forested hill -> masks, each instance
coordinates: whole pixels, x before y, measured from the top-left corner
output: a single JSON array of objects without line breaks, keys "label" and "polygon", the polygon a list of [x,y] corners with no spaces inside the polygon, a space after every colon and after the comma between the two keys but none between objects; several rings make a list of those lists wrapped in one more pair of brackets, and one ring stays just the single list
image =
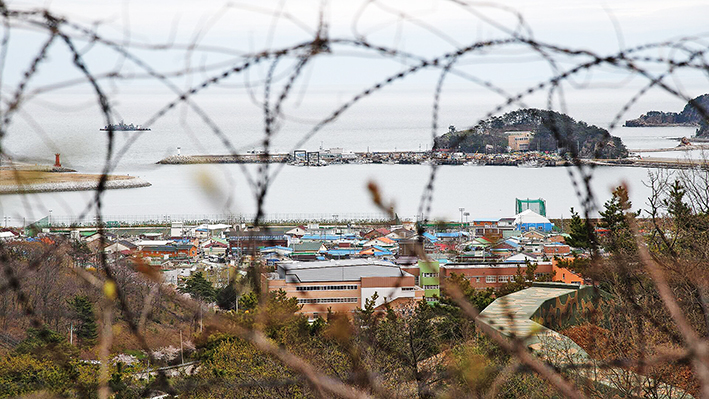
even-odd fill
[{"label": "forested hill", "polygon": [[701,131],[706,131],[706,123],[702,123],[703,119],[702,114],[697,108],[703,109],[706,115],[709,111],[709,94],[704,94],[693,99],[688,102],[680,113],[672,112],[650,111],[636,119],[627,120],[624,126],[632,127],[677,126],[695,126],[699,125],[704,128],[697,132],[699,136]]},{"label": "forested hill", "polygon": [[530,150],[569,152],[580,147],[579,156],[583,158],[624,158],[629,153],[619,137],[611,136],[607,130],[575,120],[567,115],[552,111],[535,109],[522,109],[487,119],[469,130],[450,132],[436,139],[435,147],[441,149],[453,149],[464,152],[485,152],[491,148],[496,152],[502,152],[506,151],[508,144],[506,132],[521,131],[530,131],[534,133],[529,146]]}]

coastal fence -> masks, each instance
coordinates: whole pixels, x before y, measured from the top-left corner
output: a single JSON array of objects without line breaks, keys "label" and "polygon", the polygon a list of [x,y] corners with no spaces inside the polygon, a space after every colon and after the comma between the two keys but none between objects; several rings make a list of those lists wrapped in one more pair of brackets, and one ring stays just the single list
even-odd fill
[{"label": "coastal fence", "polygon": [[[146,225],[168,226],[173,222],[183,222],[187,224],[199,224],[206,223],[210,224],[223,223],[229,224],[250,223],[254,220],[255,214],[146,214],[142,215],[103,215],[102,219],[105,227],[116,227]],[[263,222],[267,224],[297,224],[317,222],[342,224],[346,223],[363,222],[378,223],[391,221],[387,214],[376,213],[278,213],[268,214],[264,216]],[[98,219],[94,216],[79,219],[75,216],[67,215],[54,216],[47,216],[35,222],[44,227],[60,227],[79,226],[90,227],[98,225]],[[9,219],[9,226],[15,226],[24,222],[17,218]],[[31,224],[29,220],[24,219],[25,224]]]}]

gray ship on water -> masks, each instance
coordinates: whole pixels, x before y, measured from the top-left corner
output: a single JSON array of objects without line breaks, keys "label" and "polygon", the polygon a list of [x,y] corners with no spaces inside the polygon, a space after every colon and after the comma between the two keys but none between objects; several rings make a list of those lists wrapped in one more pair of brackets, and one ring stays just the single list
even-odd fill
[{"label": "gray ship on water", "polygon": [[100,129],[100,131],[107,131],[111,130],[116,131],[150,131],[151,129],[140,125],[128,124],[128,125],[121,121],[120,123],[113,125],[108,125]]}]

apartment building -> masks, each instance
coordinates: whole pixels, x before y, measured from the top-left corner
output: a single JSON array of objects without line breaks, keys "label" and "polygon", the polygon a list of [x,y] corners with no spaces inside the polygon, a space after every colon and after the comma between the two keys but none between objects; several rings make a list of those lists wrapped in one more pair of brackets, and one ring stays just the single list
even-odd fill
[{"label": "apartment building", "polygon": [[275,272],[264,275],[264,283],[269,291],[284,290],[288,296],[297,298],[302,307],[300,313],[307,315],[310,320],[320,316],[324,317],[328,312],[352,313],[356,309],[364,306],[366,300],[374,297],[376,292],[375,307],[382,309],[385,303],[393,307],[405,306],[424,298],[424,290],[417,286],[413,275],[404,271],[398,266],[389,262],[365,258],[307,262],[282,262],[278,264]]}]

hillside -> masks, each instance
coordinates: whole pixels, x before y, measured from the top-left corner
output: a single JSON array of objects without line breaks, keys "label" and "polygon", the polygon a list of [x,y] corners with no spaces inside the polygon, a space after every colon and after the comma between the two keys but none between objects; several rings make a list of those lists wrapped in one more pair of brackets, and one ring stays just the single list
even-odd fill
[{"label": "hillside", "polygon": [[[702,113],[699,109],[703,109],[705,115],[709,109],[709,94],[704,94],[693,99],[688,102],[680,113],[674,112],[650,111],[636,119],[628,120],[624,123],[626,127],[649,127],[672,126],[694,126],[701,125],[703,120]],[[705,126],[697,132],[698,137],[702,131],[705,136],[708,132]]]},{"label": "hillside", "polygon": [[450,132],[436,139],[435,147],[439,149],[453,149],[464,152],[485,152],[491,149],[495,152],[502,152],[506,151],[508,144],[506,132],[519,131],[532,131],[534,135],[529,144],[530,149],[542,151],[559,151],[564,154],[579,147],[579,157],[584,158],[601,158],[606,159],[623,158],[627,156],[628,152],[625,146],[619,138],[610,135],[607,130],[575,120],[567,115],[552,111],[533,109],[522,109],[487,119],[469,130],[454,132]]}]

